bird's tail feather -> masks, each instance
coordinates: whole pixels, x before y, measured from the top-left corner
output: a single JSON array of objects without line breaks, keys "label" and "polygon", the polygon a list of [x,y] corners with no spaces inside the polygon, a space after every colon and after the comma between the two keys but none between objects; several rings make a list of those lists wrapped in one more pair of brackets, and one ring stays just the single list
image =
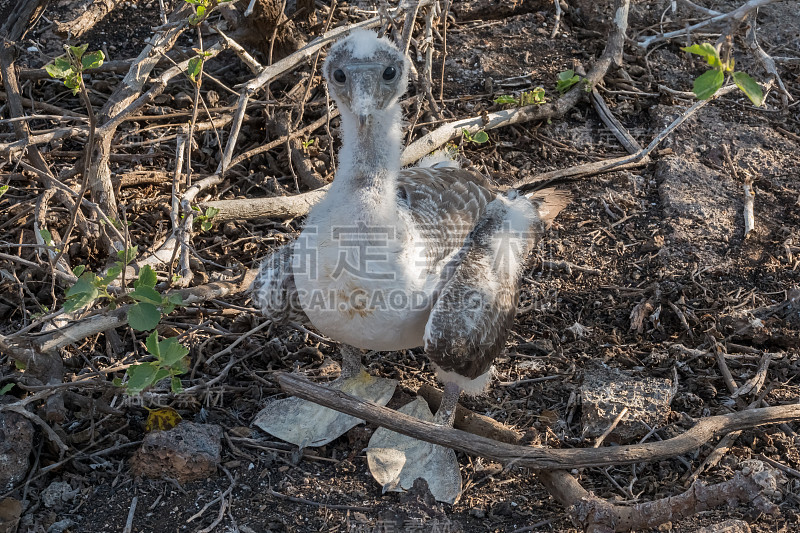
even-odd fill
[{"label": "bird's tail feather", "polygon": [[547,227],[551,226],[553,221],[558,214],[568,205],[572,198],[571,194],[567,191],[553,188],[546,188],[524,194],[536,208],[539,214],[540,219],[544,222]]}]

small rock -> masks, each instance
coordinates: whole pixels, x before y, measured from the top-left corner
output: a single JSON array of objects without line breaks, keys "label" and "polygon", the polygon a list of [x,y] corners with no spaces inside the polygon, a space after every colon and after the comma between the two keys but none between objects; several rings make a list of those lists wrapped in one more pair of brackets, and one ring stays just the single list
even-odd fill
[{"label": "small rock", "polygon": [[17,500],[13,498],[5,498],[0,503],[0,533],[16,533],[22,511],[22,504]]},{"label": "small rock", "polygon": [[58,510],[66,503],[68,503],[75,499],[80,490],[74,489],[68,482],[60,481],[55,481],[43,490],[41,494],[41,499],[45,506],[45,507]]},{"label": "small rock", "polygon": [[191,96],[184,92],[180,92],[180,93],[176,95],[173,99],[173,105],[177,108],[188,108],[193,105],[193,101]]},{"label": "small rock", "polygon": [[68,530],[75,527],[77,524],[74,520],[68,519],[63,519],[54,523],[47,529],[47,533],[63,533]]},{"label": "small rock", "polygon": [[741,520],[735,519],[731,519],[723,521],[723,522],[702,528],[696,533],[751,533],[751,529],[747,523]]},{"label": "small rock", "polygon": [[[11,490],[24,479],[29,467],[29,458],[32,448],[34,429],[30,421],[23,416],[14,412],[2,411],[0,415],[0,490],[6,492]],[[10,403],[16,399],[9,397],[2,403]]]},{"label": "small rock", "polygon": [[651,378],[640,378],[619,370],[596,364],[594,368],[587,369],[583,384],[581,388],[583,433],[587,437],[597,437],[603,434],[623,409],[627,407],[628,411],[611,434],[613,441],[622,443],[641,438],[648,433],[648,427],[654,427],[662,424],[671,411],[670,407],[675,391],[671,380]]},{"label": "small rock", "polygon": [[159,478],[166,476],[177,479],[180,483],[207,478],[216,473],[221,457],[221,446],[222,428],[216,425],[200,424],[185,421],[168,431],[154,431],[146,436],[142,445],[131,459],[131,472],[136,476]]}]

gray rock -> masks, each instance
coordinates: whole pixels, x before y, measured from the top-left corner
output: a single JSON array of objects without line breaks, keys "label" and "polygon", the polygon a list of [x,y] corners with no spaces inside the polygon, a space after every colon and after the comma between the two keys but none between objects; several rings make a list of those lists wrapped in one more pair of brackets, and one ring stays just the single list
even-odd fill
[{"label": "gray rock", "polygon": [[626,406],[628,411],[607,439],[619,443],[624,443],[639,439],[648,433],[648,426],[652,428],[663,423],[670,412],[670,405],[675,393],[675,388],[671,380],[633,376],[629,373],[599,364],[586,371],[584,382],[581,388],[583,433],[585,437],[593,438],[602,435]]},{"label": "gray rock", "polygon": [[0,412],[0,490],[6,492],[11,490],[26,477],[29,466],[29,458],[32,448],[34,429],[30,421],[21,415],[13,412]]}]

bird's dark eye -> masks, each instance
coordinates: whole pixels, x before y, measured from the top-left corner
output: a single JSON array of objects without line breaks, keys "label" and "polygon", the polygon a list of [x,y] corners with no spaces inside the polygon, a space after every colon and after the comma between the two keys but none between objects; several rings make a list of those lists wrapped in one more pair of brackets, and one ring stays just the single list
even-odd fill
[{"label": "bird's dark eye", "polygon": [[393,80],[396,76],[397,71],[396,71],[395,67],[389,66],[384,71],[382,76],[384,80],[389,81]]},{"label": "bird's dark eye", "polygon": [[344,72],[340,69],[338,69],[333,72],[333,77],[336,82],[340,83],[344,83],[346,80],[346,76]]}]

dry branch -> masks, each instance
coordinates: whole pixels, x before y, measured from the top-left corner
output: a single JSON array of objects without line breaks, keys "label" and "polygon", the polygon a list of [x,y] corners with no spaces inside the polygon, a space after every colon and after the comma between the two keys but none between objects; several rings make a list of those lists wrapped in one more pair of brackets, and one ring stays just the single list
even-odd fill
[{"label": "dry branch", "polygon": [[752,11],[776,1],[777,0],[750,0],[733,11],[715,16],[699,23],[671,32],[649,36],[637,42],[638,46],[646,49],[651,45],[658,42],[678,37],[684,37],[699,29],[712,25],[726,22],[732,19],[736,21],[741,21]]},{"label": "dry branch", "polygon": [[695,426],[678,436],[667,440],[650,443],[593,449],[541,449],[502,443],[461,431],[422,421],[387,408],[364,402],[343,392],[312,383],[303,377],[295,374],[279,374],[275,377],[285,392],[418,439],[444,446],[473,455],[481,456],[506,464],[513,464],[538,470],[551,470],[595,467],[656,461],[670,458],[693,451],[714,437],[733,431],[747,429],[766,424],[776,424],[800,419],[800,405],[796,404],[750,410],[700,419]]},{"label": "dry branch", "polygon": [[113,0],[96,0],[80,15],[70,22],[64,23],[56,23],[57,32],[72,39],[77,39],[93,28],[95,24],[100,21],[111,12],[118,2]]},{"label": "dry branch", "polygon": [[250,199],[223,200],[204,202],[198,205],[203,210],[212,207],[220,210],[213,220],[221,222],[231,220],[247,220],[261,218],[291,219],[306,215],[312,206],[323,198],[328,189],[328,186],[309,192],[292,196]]},{"label": "dry branch", "polygon": [[569,509],[570,514],[575,525],[590,533],[606,533],[639,531],[656,527],[667,522],[672,522],[725,505],[734,505],[738,503],[752,503],[762,512],[775,515],[779,513],[779,508],[762,495],[762,487],[757,481],[754,472],[747,475],[738,473],[730,480],[713,485],[709,485],[699,482],[682,494],[630,506],[615,505],[591,495],[587,495]]}]

